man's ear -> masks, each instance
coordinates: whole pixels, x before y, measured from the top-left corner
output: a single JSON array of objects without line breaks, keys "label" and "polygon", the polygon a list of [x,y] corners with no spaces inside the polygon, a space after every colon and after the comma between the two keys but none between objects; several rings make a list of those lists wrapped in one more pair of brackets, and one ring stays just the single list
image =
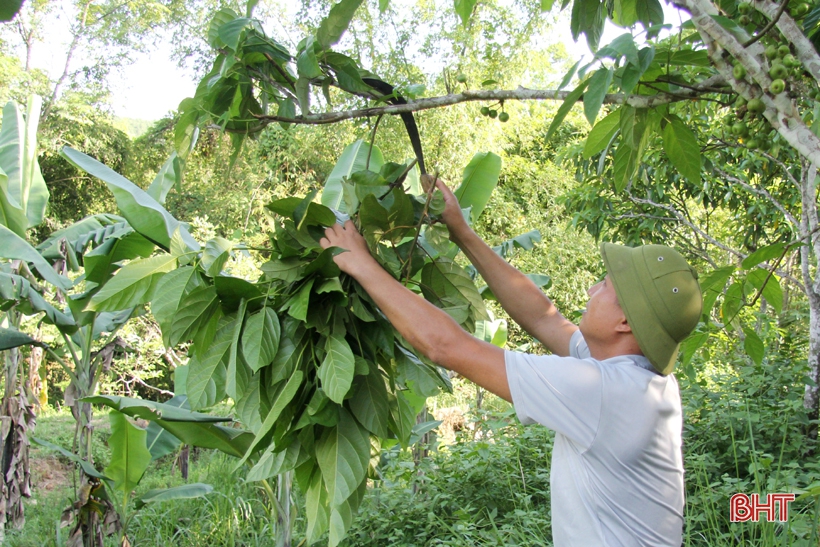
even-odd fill
[{"label": "man's ear", "polygon": [[623,333],[632,333],[631,327],[628,323],[626,317],[622,317],[620,321],[616,326],[616,332]]}]

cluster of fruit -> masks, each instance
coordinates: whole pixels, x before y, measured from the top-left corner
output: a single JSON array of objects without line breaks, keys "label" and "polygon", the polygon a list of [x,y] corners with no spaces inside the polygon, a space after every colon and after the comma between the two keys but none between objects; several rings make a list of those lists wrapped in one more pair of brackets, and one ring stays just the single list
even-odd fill
[{"label": "cluster of fruit", "polygon": [[[494,119],[497,118],[501,122],[507,122],[509,119],[509,114],[503,110],[500,112],[493,108],[487,106],[483,106],[480,110],[481,115],[489,117]],[[500,106],[503,108],[503,105]]]},{"label": "cluster of fruit", "polygon": [[[790,68],[796,77],[802,73],[802,64],[792,54],[789,46],[784,44],[779,46],[772,44],[765,49],[766,56],[770,61],[770,67],[768,73],[772,80],[768,90],[773,96],[782,93],[786,87],[785,79],[790,75]],[[733,68],[733,75],[735,79],[740,80],[744,79],[748,73],[745,68],[741,63],[736,63]]]}]

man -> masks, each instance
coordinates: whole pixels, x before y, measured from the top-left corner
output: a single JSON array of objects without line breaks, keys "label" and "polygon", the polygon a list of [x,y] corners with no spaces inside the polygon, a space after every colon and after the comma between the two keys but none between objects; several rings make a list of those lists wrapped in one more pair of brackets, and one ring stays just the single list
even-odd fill
[{"label": "man", "polygon": [[588,290],[589,300],[579,326],[572,325],[531,281],[492,251],[466,224],[454,195],[441,180],[435,182],[446,198],[443,218],[455,243],[464,251],[510,316],[554,354],[542,356],[505,351],[469,335],[445,313],[401,285],[376,262],[352,222],[327,228],[322,247],[336,246],[348,250],[334,258],[341,269],[355,278],[409,343],[434,362],[456,372],[514,404],[522,424],[538,422],[556,431],[551,472],[553,538],[556,546],[681,546],[684,496],[681,445],[682,415],[678,384],[671,374],[680,342],[693,331],[701,314],[702,300],[696,273],[675,250],[656,244],[633,249],[606,243],[600,249],[609,275]]}]

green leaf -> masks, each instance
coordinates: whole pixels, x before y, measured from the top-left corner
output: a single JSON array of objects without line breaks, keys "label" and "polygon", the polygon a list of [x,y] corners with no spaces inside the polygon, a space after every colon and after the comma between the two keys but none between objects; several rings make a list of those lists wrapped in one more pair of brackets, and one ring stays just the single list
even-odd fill
[{"label": "green leaf", "polygon": [[119,270],[92,298],[87,307],[91,311],[116,311],[147,303],[153,298],[159,282],[163,275],[176,267],[176,258],[169,254],[163,254],[149,258],[134,260]]},{"label": "green leaf", "polygon": [[235,469],[240,468],[250,457],[263,442],[267,442],[273,434],[273,428],[286,406],[291,402],[298,392],[301,387],[304,376],[302,370],[296,370],[285,385],[277,392],[272,401],[271,408],[257,433],[242,457],[241,461],[236,465]]},{"label": "green leaf", "polygon": [[478,319],[488,319],[482,299],[468,273],[451,260],[442,258],[424,265],[421,272],[422,290],[424,297],[451,315],[457,322],[462,323],[471,315]]},{"label": "green leaf", "polygon": [[611,68],[600,68],[588,80],[589,84],[583,98],[585,115],[590,124],[594,125],[604,99],[607,92],[612,81],[613,71]]},{"label": "green leaf", "polygon": [[103,480],[109,480],[109,477],[99,472],[87,461],[82,459],[75,454],[55,444],[35,437],[31,437],[31,440],[35,443],[47,448],[58,452],[71,461],[78,464],[83,470],[84,474]]},{"label": "green leaf", "polygon": [[590,80],[588,79],[579,84],[574,90],[569,93],[555,115],[549,127],[545,140],[548,142],[560,126],[571,109],[580,100],[589,84]]},{"label": "green leaf", "polygon": [[150,490],[135,500],[136,509],[140,509],[150,503],[154,503],[172,500],[187,499],[191,499],[203,497],[214,491],[211,485],[203,483],[190,483],[175,487]]},{"label": "green leaf", "polygon": [[268,365],[272,362],[278,351],[281,334],[281,330],[279,320],[275,312],[270,308],[263,308],[262,310],[252,315],[247,319],[242,336],[242,354],[249,367],[255,372]]},{"label": "green leaf", "polygon": [[339,506],[356,491],[361,483],[365,479],[370,457],[370,448],[369,435],[343,407],[339,407],[339,420],[337,426],[326,430],[316,444],[316,459],[327,487],[328,499],[331,508]]},{"label": "green leaf", "polygon": [[289,444],[286,449],[277,451],[275,446],[272,443],[265,451],[254,466],[250,469],[245,477],[246,481],[250,482],[266,480],[277,475],[292,470],[295,466],[301,449],[301,445],[298,439]]},{"label": "green leaf", "polygon": [[101,284],[106,282],[114,271],[118,268],[118,263],[137,258],[145,258],[150,257],[156,247],[153,243],[129,227],[117,233],[113,233],[101,244],[83,255],[83,263],[85,270],[85,280]]},{"label": "green leaf", "polygon": [[708,317],[718,296],[722,294],[726,283],[734,272],[735,266],[727,266],[712,271],[701,277],[699,281],[704,300],[703,305],[703,316]]},{"label": "green leaf", "polygon": [[707,67],[711,67],[711,62],[708,56],[708,51],[704,49],[702,50],[677,50],[672,52],[668,62],[671,65],[686,66]]},{"label": "green leaf", "polygon": [[602,151],[609,145],[620,126],[620,109],[616,109],[594,125],[587,137],[583,152],[583,158],[588,159]]},{"label": "green leaf", "polygon": [[22,202],[24,198],[23,165],[25,124],[22,114],[15,103],[9,102],[3,109],[3,123],[0,129],[0,225],[5,226],[24,239],[29,224],[25,208]]},{"label": "green leaf", "polygon": [[395,393],[395,397],[390,399],[391,407],[391,421],[390,419],[391,430],[395,433],[403,447],[407,447],[412,430],[416,420],[416,411],[403,392],[401,391]]},{"label": "green leaf", "polygon": [[459,202],[460,207],[464,208],[471,207],[471,216],[474,221],[478,218],[488,202],[494,189],[497,185],[502,163],[501,158],[492,152],[484,152],[475,154],[464,170],[461,184],[454,192]]},{"label": "green leaf", "polygon": [[234,245],[229,240],[217,236],[207,242],[203,251],[200,264],[209,276],[214,277],[220,273],[224,265],[230,257],[230,252]]},{"label": "green leaf", "polygon": [[663,24],[664,18],[663,8],[658,0],[635,0],[637,17],[644,25],[646,27]]},{"label": "green leaf", "polygon": [[252,20],[244,17],[238,17],[230,21],[224,23],[218,27],[218,36],[223,43],[233,51],[237,51],[240,39],[244,30],[251,24]]},{"label": "green leaf", "polygon": [[631,33],[625,33],[614,39],[607,47],[613,49],[626,58],[628,62],[636,66],[640,64],[638,50],[635,44],[634,38]]},{"label": "green leaf", "polygon": [[219,33],[220,27],[238,18],[238,14],[229,8],[223,8],[216,12],[209,25],[207,37],[210,45],[215,49],[219,49],[224,45],[224,41],[220,38]]},{"label": "green leaf", "polygon": [[308,543],[311,544],[319,540],[328,530],[330,513],[328,506],[328,496],[322,476],[321,470],[317,468],[313,470],[308,486],[305,488],[305,509],[307,520],[306,534]]},{"label": "green leaf", "polygon": [[638,167],[638,153],[637,149],[633,147],[623,138],[617,148],[614,156],[613,169],[614,184],[616,192],[620,192],[624,190],[635,174]]},{"label": "green leaf", "polygon": [[234,317],[233,319],[223,318],[212,342],[204,353],[200,349],[197,354],[188,361],[189,369],[186,384],[186,392],[191,408],[198,409],[211,406],[223,398],[225,393],[228,353],[232,344],[236,320],[241,322],[241,318]]},{"label": "green leaf", "polygon": [[552,9],[554,2],[554,0],[541,0],[540,5],[542,13],[548,12]]},{"label": "green leaf", "polygon": [[349,25],[356,11],[362,3],[362,0],[342,0],[332,7],[327,17],[323,19],[317,31],[316,38],[322,49],[330,49],[330,47],[337,43]]},{"label": "green leaf", "polygon": [[783,297],[783,292],[776,274],[769,275],[770,271],[763,268],[756,268],[747,273],[747,279],[758,291],[762,291],[762,295],[766,300],[775,310],[778,314],[782,311]]},{"label": "green leaf", "polygon": [[186,293],[186,289],[197,274],[196,269],[190,266],[183,266],[166,274],[159,280],[153,297],[151,301],[151,311],[161,328],[166,345],[170,346],[170,335],[172,324],[181,301]]},{"label": "green leaf", "polygon": [[355,172],[366,170],[368,155],[370,155],[369,171],[378,172],[384,163],[381,151],[374,145],[371,150],[370,144],[362,140],[358,140],[346,147],[327,179],[325,183],[321,198],[321,203],[326,206],[342,212],[346,211],[343,195],[342,180],[349,178]]},{"label": "green leaf", "polygon": [[108,439],[108,444],[111,448],[111,455],[109,464],[104,471],[111,481],[113,490],[121,495],[123,500],[123,508],[131,491],[135,489],[151,462],[151,455],[146,446],[146,431],[130,423],[124,414],[113,410],[109,415],[111,426],[111,434]]},{"label": "green leaf", "polygon": [[[153,461],[158,459],[175,451],[177,447],[181,444],[181,441],[166,430],[161,427],[154,421],[150,421],[146,431],[146,445],[151,455]],[[163,404],[171,407],[188,408],[187,401],[187,397],[182,395],[176,395]]]},{"label": "green leaf", "polygon": [[462,21],[463,26],[466,28],[473,11],[476,4],[477,4],[477,0],[454,0],[454,7],[456,12],[460,17]]},{"label": "green leaf", "polygon": [[231,312],[236,310],[239,306],[242,300],[261,299],[262,295],[261,291],[253,284],[241,278],[230,276],[219,275],[213,278],[215,288],[223,310]]},{"label": "green leaf", "polygon": [[746,257],[742,262],[741,266],[745,269],[750,269],[760,264],[782,256],[788,244],[784,243],[777,243],[765,246],[758,249]]},{"label": "green leaf", "polygon": [[18,259],[32,264],[42,278],[58,288],[65,290],[70,289],[73,284],[69,279],[57,273],[52,267],[29,243],[5,226],[0,226],[0,239],[3,243],[0,247],[0,258],[13,260]]},{"label": "green leaf", "polygon": [[682,342],[680,347],[681,351],[681,363],[685,366],[689,364],[697,350],[702,347],[709,337],[709,333],[699,332],[693,333]]},{"label": "green leaf", "polygon": [[26,345],[43,346],[44,344],[21,332],[16,329],[0,327],[0,351],[2,351]]},{"label": "green leaf", "polygon": [[664,150],[675,168],[692,183],[700,184],[701,178],[701,157],[700,148],[694,134],[679,117],[670,114],[669,121],[663,131],[663,144]]},{"label": "green leaf", "polygon": [[373,434],[384,439],[388,436],[388,426],[390,411],[385,381],[375,367],[370,367],[369,373],[364,375],[356,376],[354,382],[354,392],[349,404],[351,412],[362,425]]},{"label": "green leaf", "polygon": [[355,365],[353,353],[343,335],[333,334],[328,339],[326,347],[326,354],[317,373],[324,391],[330,399],[341,405],[351,386],[355,371]]},{"label": "green leaf", "polygon": [[581,33],[585,34],[590,51],[596,51],[603,31],[604,23],[606,19],[605,4],[600,0],[575,0],[573,4],[571,16],[570,27],[571,34],[574,40],[577,41]]},{"label": "green leaf", "polygon": [[235,457],[242,457],[253,438],[252,434],[244,430],[233,427],[219,426],[216,422],[230,421],[230,418],[209,415],[191,411],[171,404],[116,396],[95,396],[82,399],[93,404],[103,404],[130,416],[142,418],[156,423],[186,444],[197,447],[216,449]]},{"label": "green leaf", "polygon": [[724,323],[728,323],[734,319],[743,304],[743,287],[741,283],[736,281],[729,286],[725,294],[722,309],[722,318]]},{"label": "green leaf", "polygon": [[297,71],[300,76],[310,79],[318,78],[324,74],[317,60],[314,48],[314,41],[312,37],[308,37],[305,47],[297,56]]},{"label": "green leaf", "polygon": [[[49,198],[49,192],[42,175],[38,161],[37,140],[37,131],[42,101],[40,97],[35,95],[29,95],[26,116],[26,122],[21,135],[22,152],[21,157],[21,169],[20,194],[17,200],[26,215],[29,227],[38,226],[43,221]],[[15,184],[11,173],[6,173],[9,177],[9,188]],[[0,166],[4,165],[0,160]]]},{"label": "green leaf", "polygon": [[291,297],[284,307],[290,316],[301,321],[305,321],[306,320],[311,290],[315,279],[309,279],[301,288],[298,293]]},{"label": "green leaf", "polygon": [[295,257],[290,257],[279,260],[272,260],[261,265],[261,269],[268,277],[290,283],[301,278],[300,270],[307,262]]},{"label": "green leaf", "polygon": [[135,230],[165,249],[170,249],[170,242],[175,230],[179,229],[186,244],[192,250],[199,250],[199,244],[191,237],[186,228],[161,206],[154,198],[131,182],[96,160],[69,147],[64,147],[60,154],[76,167],[104,181],[115,197],[118,207],[123,215]]},{"label": "green leaf", "polygon": [[200,286],[182,297],[170,328],[169,337],[170,346],[174,346],[181,342],[194,338],[198,330],[207,324],[213,313],[219,305],[216,289],[212,286]]},{"label": "green leaf", "polygon": [[249,384],[253,372],[247,364],[243,356],[240,351],[241,336],[247,305],[246,301],[242,298],[238,306],[236,315],[237,319],[234,323],[231,343],[228,358],[226,388],[226,392],[229,397],[235,401],[242,399]]},{"label": "green leaf", "polygon": [[758,365],[762,364],[763,357],[765,356],[765,347],[763,342],[757,333],[753,329],[745,328],[743,330],[745,334],[744,345],[744,349],[751,359]]},{"label": "green leaf", "polygon": [[160,204],[164,205],[168,193],[182,178],[184,166],[184,161],[178,156],[176,152],[172,152],[171,156],[165,162],[147,190],[145,192]]}]

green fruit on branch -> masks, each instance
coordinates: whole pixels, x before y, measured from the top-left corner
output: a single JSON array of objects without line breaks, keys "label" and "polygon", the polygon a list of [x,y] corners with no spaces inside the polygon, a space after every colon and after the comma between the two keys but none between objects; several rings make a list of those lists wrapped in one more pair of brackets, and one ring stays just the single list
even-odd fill
[{"label": "green fruit on branch", "polygon": [[737,122],[732,126],[731,130],[733,135],[740,137],[745,137],[748,133],[748,128],[746,123],[742,122]]},{"label": "green fruit on branch", "polygon": [[758,98],[754,98],[749,101],[747,105],[747,111],[757,114],[763,112],[765,109],[765,105],[762,100]]},{"label": "green fruit on branch", "polygon": [[746,100],[742,95],[738,95],[734,103],[734,107],[736,108],[740,108],[746,105],[747,104]]},{"label": "green fruit on branch", "polygon": [[768,45],[765,50],[765,54],[768,59],[774,59],[778,57],[778,50],[777,46],[773,45]]},{"label": "green fruit on branch", "polygon": [[752,8],[751,4],[748,2],[743,2],[739,4],[737,8],[739,13],[745,15],[750,13]]},{"label": "green fruit on branch", "polygon": [[791,53],[790,47],[789,46],[784,44],[778,47],[778,56],[782,58],[783,57],[788,54]]},{"label": "green fruit on branch", "polygon": [[466,83],[467,81],[467,77],[465,74],[461,73],[459,73],[456,77],[457,82],[462,83]]},{"label": "green fruit on branch", "polygon": [[494,119],[495,118],[497,117],[498,113],[495,109],[490,109],[489,112],[489,117]]},{"label": "green fruit on branch", "polygon": [[738,20],[738,21],[741,26],[745,26],[750,24],[751,20],[750,16],[746,15],[741,15]]},{"label": "green fruit on branch", "polygon": [[788,77],[788,69],[782,64],[773,64],[769,70],[769,74],[771,78],[776,79],[782,79]]},{"label": "green fruit on branch", "polygon": [[490,111],[489,107],[485,106],[482,106],[480,110],[481,115],[485,116],[489,116]]},{"label": "green fruit on branch", "polygon": [[506,122],[508,121],[510,117],[508,113],[502,111],[498,116],[498,120],[501,122]]},{"label": "green fruit on branch", "polygon": [[790,53],[786,54],[783,58],[783,64],[787,67],[792,67],[799,66],[800,62]]},{"label": "green fruit on branch", "polygon": [[783,79],[775,79],[770,85],[769,90],[772,94],[776,95],[783,92],[785,89],[785,83]]},{"label": "green fruit on branch", "polygon": [[736,64],[733,69],[733,75],[735,79],[739,80],[743,79],[746,75],[746,70],[744,66],[740,64]]}]

